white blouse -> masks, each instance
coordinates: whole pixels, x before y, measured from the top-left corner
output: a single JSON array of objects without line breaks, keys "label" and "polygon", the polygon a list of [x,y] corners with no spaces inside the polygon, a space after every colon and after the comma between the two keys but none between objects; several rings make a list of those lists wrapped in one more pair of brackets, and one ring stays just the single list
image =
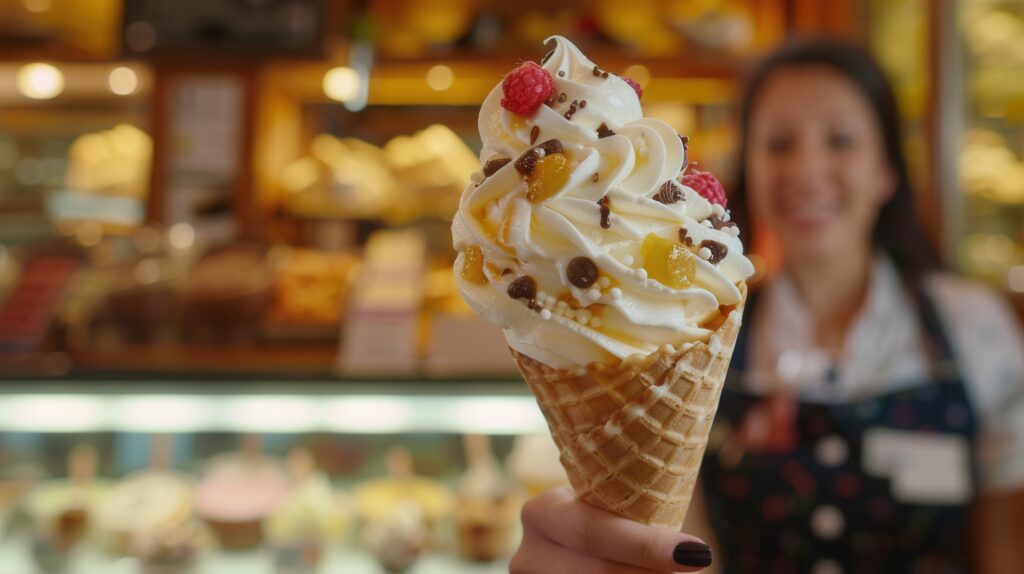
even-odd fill
[{"label": "white blouse", "polygon": [[[923,383],[929,379],[930,362],[916,305],[903,287],[898,272],[889,258],[880,255],[874,263],[866,303],[855,319],[838,356],[816,347],[814,319],[803,303],[792,279],[784,274],[770,283],[761,295],[749,338],[747,390],[764,394],[780,388],[788,389],[807,401],[833,403],[857,400]],[[925,281],[924,288],[934,301],[964,378],[968,394],[981,426],[982,436],[977,458],[983,490],[1024,487],[1024,338],[1010,306],[987,288],[944,274],[935,274]]]}]

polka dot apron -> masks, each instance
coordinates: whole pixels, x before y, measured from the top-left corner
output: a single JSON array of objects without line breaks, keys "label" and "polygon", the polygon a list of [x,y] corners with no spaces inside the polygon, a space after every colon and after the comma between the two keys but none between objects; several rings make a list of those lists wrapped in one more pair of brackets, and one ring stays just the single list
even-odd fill
[{"label": "polka dot apron", "polygon": [[[974,495],[976,472],[971,455],[978,426],[960,374],[932,302],[922,294],[918,297],[920,317],[932,354],[932,377],[925,383],[856,402],[825,404],[742,393],[749,324],[741,333],[700,474],[709,516],[719,540],[715,558],[724,573],[952,573],[968,571],[965,552],[967,510]],[[753,449],[743,440],[755,415],[763,421],[755,434],[765,438]],[[747,318],[752,317],[757,297],[753,294],[747,304]]]}]

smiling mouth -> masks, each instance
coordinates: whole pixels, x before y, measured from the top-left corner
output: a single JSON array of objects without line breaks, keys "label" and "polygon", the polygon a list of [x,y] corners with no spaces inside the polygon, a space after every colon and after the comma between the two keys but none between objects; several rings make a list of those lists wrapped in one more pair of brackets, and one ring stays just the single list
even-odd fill
[{"label": "smiling mouth", "polygon": [[818,202],[814,203],[801,203],[782,205],[780,211],[783,220],[789,224],[802,228],[812,228],[827,224],[834,221],[838,217],[840,209],[838,204],[834,202]]}]

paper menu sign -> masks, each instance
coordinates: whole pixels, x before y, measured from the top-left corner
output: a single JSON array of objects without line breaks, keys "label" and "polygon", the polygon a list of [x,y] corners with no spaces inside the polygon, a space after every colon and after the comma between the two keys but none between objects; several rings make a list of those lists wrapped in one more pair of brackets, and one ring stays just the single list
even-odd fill
[{"label": "paper menu sign", "polygon": [[972,493],[970,450],[966,439],[959,435],[880,428],[873,428],[865,433],[863,447],[863,464],[865,472],[871,475],[890,479],[893,497],[901,502],[921,504],[960,504],[969,500]]}]

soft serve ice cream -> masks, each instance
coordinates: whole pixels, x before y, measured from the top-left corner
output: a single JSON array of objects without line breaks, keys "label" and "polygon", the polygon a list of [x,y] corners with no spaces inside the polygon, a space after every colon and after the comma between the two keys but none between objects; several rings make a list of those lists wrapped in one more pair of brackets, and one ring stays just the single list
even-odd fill
[{"label": "soft serve ice cream", "polygon": [[742,302],[741,283],[754,272],[724,205],[722,189],[710,174],[688,171],[686,141],[661,120],[642,117],[639,86],[593,64],[567,39],[555,35],[554,48],[538,66],[530,61],[512,72],[484,101],[479,118],[482,169],[463,193],[453,227],[454,246],[460,252],[454,267],[461,293],[478,314],[502,327],[509,345],[518,352],[554,368],[614,362],[636,354],[647,355],[663,347],[708,340],[720,310]]}]

